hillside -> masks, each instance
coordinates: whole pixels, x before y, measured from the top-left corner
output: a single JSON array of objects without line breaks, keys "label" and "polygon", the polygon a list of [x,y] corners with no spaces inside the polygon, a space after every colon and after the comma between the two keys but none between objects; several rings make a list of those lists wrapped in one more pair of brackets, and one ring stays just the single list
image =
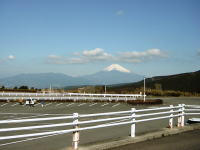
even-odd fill
[{"label": "hillside", "polygon": [[[184,73],[180,74],[165,76],[159,76],[151,78],[146,79],[146,88],[150,89],[163,90],[169,90],[186,92],[199,93],[200,93],[200,71],[198,71],[196,72]],[[139,82],[126,84],[120,85],[114,85],[111,87],[110,87],[109,91],[112,91],[116,92],[125,91],[129,92],[134,90],[137,88],[143,88],[143,81],[141,81]]]},{"label": "hillside", "polygon": [[74,86],[89,84],[90,82],[85,79],[83,81],[82,78],[75,78],[64,74],[58,73],[40,73],[38,74],[21,74],[14,76],[1,79],[0,80],[0,85],[3,85],[7,87],[12,87],[25,85],[30,87],[41,88],[49,88],[50,85],[54,87]]},{"label": "hillside", "polygon": [[25,86],[37,88],[49,88],[51,84],[52,88],[62,88],[67,87],[67,88],[86,85],[107,85],[111,84],[128,83],[140,81],[143,77],[140,75],[131,72],[125,68],[117,64],[112,64],[104,69],[104,70],[93,74],[76,77],[73,77],[65,74],[59,73],[40,73],[24,74],[20,74],[18,75],[0,79],[0,86],[11,87],[17,87],[25,85]]}]

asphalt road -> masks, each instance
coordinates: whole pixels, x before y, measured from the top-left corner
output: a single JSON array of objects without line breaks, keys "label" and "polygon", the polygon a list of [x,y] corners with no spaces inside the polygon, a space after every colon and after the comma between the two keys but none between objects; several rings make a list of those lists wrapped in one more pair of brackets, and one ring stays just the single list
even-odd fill
[{"label": "asphalt road", "polygon": [[[81,114],[86,114],[108,112],[113,112],[117,111],[130,110],[134,107],[138,109],[157,107],[168,106],[171,104],[175,105],[183,103],[188,104],[200,104],[200,98],[164,98],[164,105],[144,106],[133,106],[125,104],[109,103],[110,104],[102,103],[97,104],[93,103],[73,103],[47,103],[42,108],[40,104],[35,107],[28,107],[19,105],[16,103],[0,103],[0,120],[13,119],[31,118],[61,116],[71,115],[72,113],[77,112]],[[63,134],[39,139],[32,140],[29,138],[25,138],[21,139],[0,141],[0,150],[27,150],[25,149],[34,150],[57,150],[61,149],[65,147],[71,146],[72,138],[72,134],[71,133],[67,134]],[[120,137],[125,137],[129,136],[130,132],[130,125],[124,125],[122,126],[112,127],[92,130],[82,131],[80,137],[80,145],[108,140],[113,139]],[[141,135],[145,133],[155,131],[164,128],[168,125],[168,120],[163,120],[151,121],[143,123],[136,124],[136,136]],[[65,127],[60,128],[39,129],[28,131],[1,132],[0,131],[0,136],[4,136],[20,134],[33,133],[40,132],[53,131],[61,129],[68,129]],[[52,123],[63,123],[67,120],[60,121],[42,122],[35,122],[16,124],[17,123],[7,124],[0,124],[0,128],[6,128],[22,126],[38,125],[42,125]],[[174,123],[178,122],[175,119]]]},{"label": "asphalt road", "polygon": [[136,143],[124,146],[118,147],[119,148],[109,149],[110,150],[200,150],[200,130],[193,130],[195,131],[191,131],[175,135],[170,136],[157,139],[147,141],[143,142]]}]

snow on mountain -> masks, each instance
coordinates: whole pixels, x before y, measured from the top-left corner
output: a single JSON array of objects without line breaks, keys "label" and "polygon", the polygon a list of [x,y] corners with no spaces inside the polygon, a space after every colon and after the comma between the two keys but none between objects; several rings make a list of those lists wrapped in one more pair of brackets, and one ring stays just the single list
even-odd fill
[{"label": "snow on mountain", "polygon": [[109,66],[104,69],[104,71],[114,71],[115,70],[116,71],[129,73],[131,72],[127,69],[123,67],[118,64],[113,64]]},{"label": "snow on mountain", "polygon": [[95,85],[104,85],[115,84],[126,83],[135,82],[139,81],[143,79],[143,76],[133,73],[127,69],[117,64],[112,64],[101,71],[94,74],[84,76],[83,78],[87,79],[88,80]]}]

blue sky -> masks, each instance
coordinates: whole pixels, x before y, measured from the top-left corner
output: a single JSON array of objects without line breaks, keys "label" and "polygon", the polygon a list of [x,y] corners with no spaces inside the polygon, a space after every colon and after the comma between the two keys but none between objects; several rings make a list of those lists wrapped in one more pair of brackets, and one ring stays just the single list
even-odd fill
[{"label": "blue sky", "polygon": [[78,76],[95,73],[112,64],[118,64],[136,73],[148,76],[166,75],[200,70],[200,0],[0,0],[0,77],[8,76],[21,73],[36,73],[51,72],[64,73],[69,75]]}]

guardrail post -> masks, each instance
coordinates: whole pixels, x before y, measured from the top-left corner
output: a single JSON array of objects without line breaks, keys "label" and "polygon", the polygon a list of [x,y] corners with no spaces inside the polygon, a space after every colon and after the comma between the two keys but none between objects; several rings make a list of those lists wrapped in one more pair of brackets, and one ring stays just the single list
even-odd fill
[{"label": "guardrail post", "polygon": [[178,122],[177,127],[181,127],[182,122],[180,121],[182,120],[182,104],[180,104],[177,106],[181,107],[180,109],[179,107],[179,113],[177,114],[179,114],[178,118]]},{"label": "guardrail post", "polygon": [[182,104],[182,110],[181,114],[182,112],[181,121],[181,126],[184,127],[184,122],[185,118],[184,114],[185,108],[185,104]]},{"label": "guardrail post", "polygon": [[173,128],[173,105],[170,105],[171,108],[170,113],[171,111],[169,122],[169,128]]},{"label": "guardrail post", "polygon": [[[80,134],[79,131],[74,131],[73,134],[72,148],[74,149],[78,149],[79,139]],[[74,121],[73,120],[74,125],[74,129],[78,129],[79,128],[78,123],[78,113],[73,113]]]},{"label": "guardrail post", "polygon": [[132,113],[131,117],[133,122],[131,125],[131,137],[135,137],[135,110],[137,109],[133,108],[131,109]]},{"label": "guardrail post", "polygon": [[185,119],[184,114],[185,108],[185,104],[179,104],[178,106],[182,107],[179,109],[180,113],[179,111],[180,116],[178,118],[178,127],[184,127],[184,117]]}]

